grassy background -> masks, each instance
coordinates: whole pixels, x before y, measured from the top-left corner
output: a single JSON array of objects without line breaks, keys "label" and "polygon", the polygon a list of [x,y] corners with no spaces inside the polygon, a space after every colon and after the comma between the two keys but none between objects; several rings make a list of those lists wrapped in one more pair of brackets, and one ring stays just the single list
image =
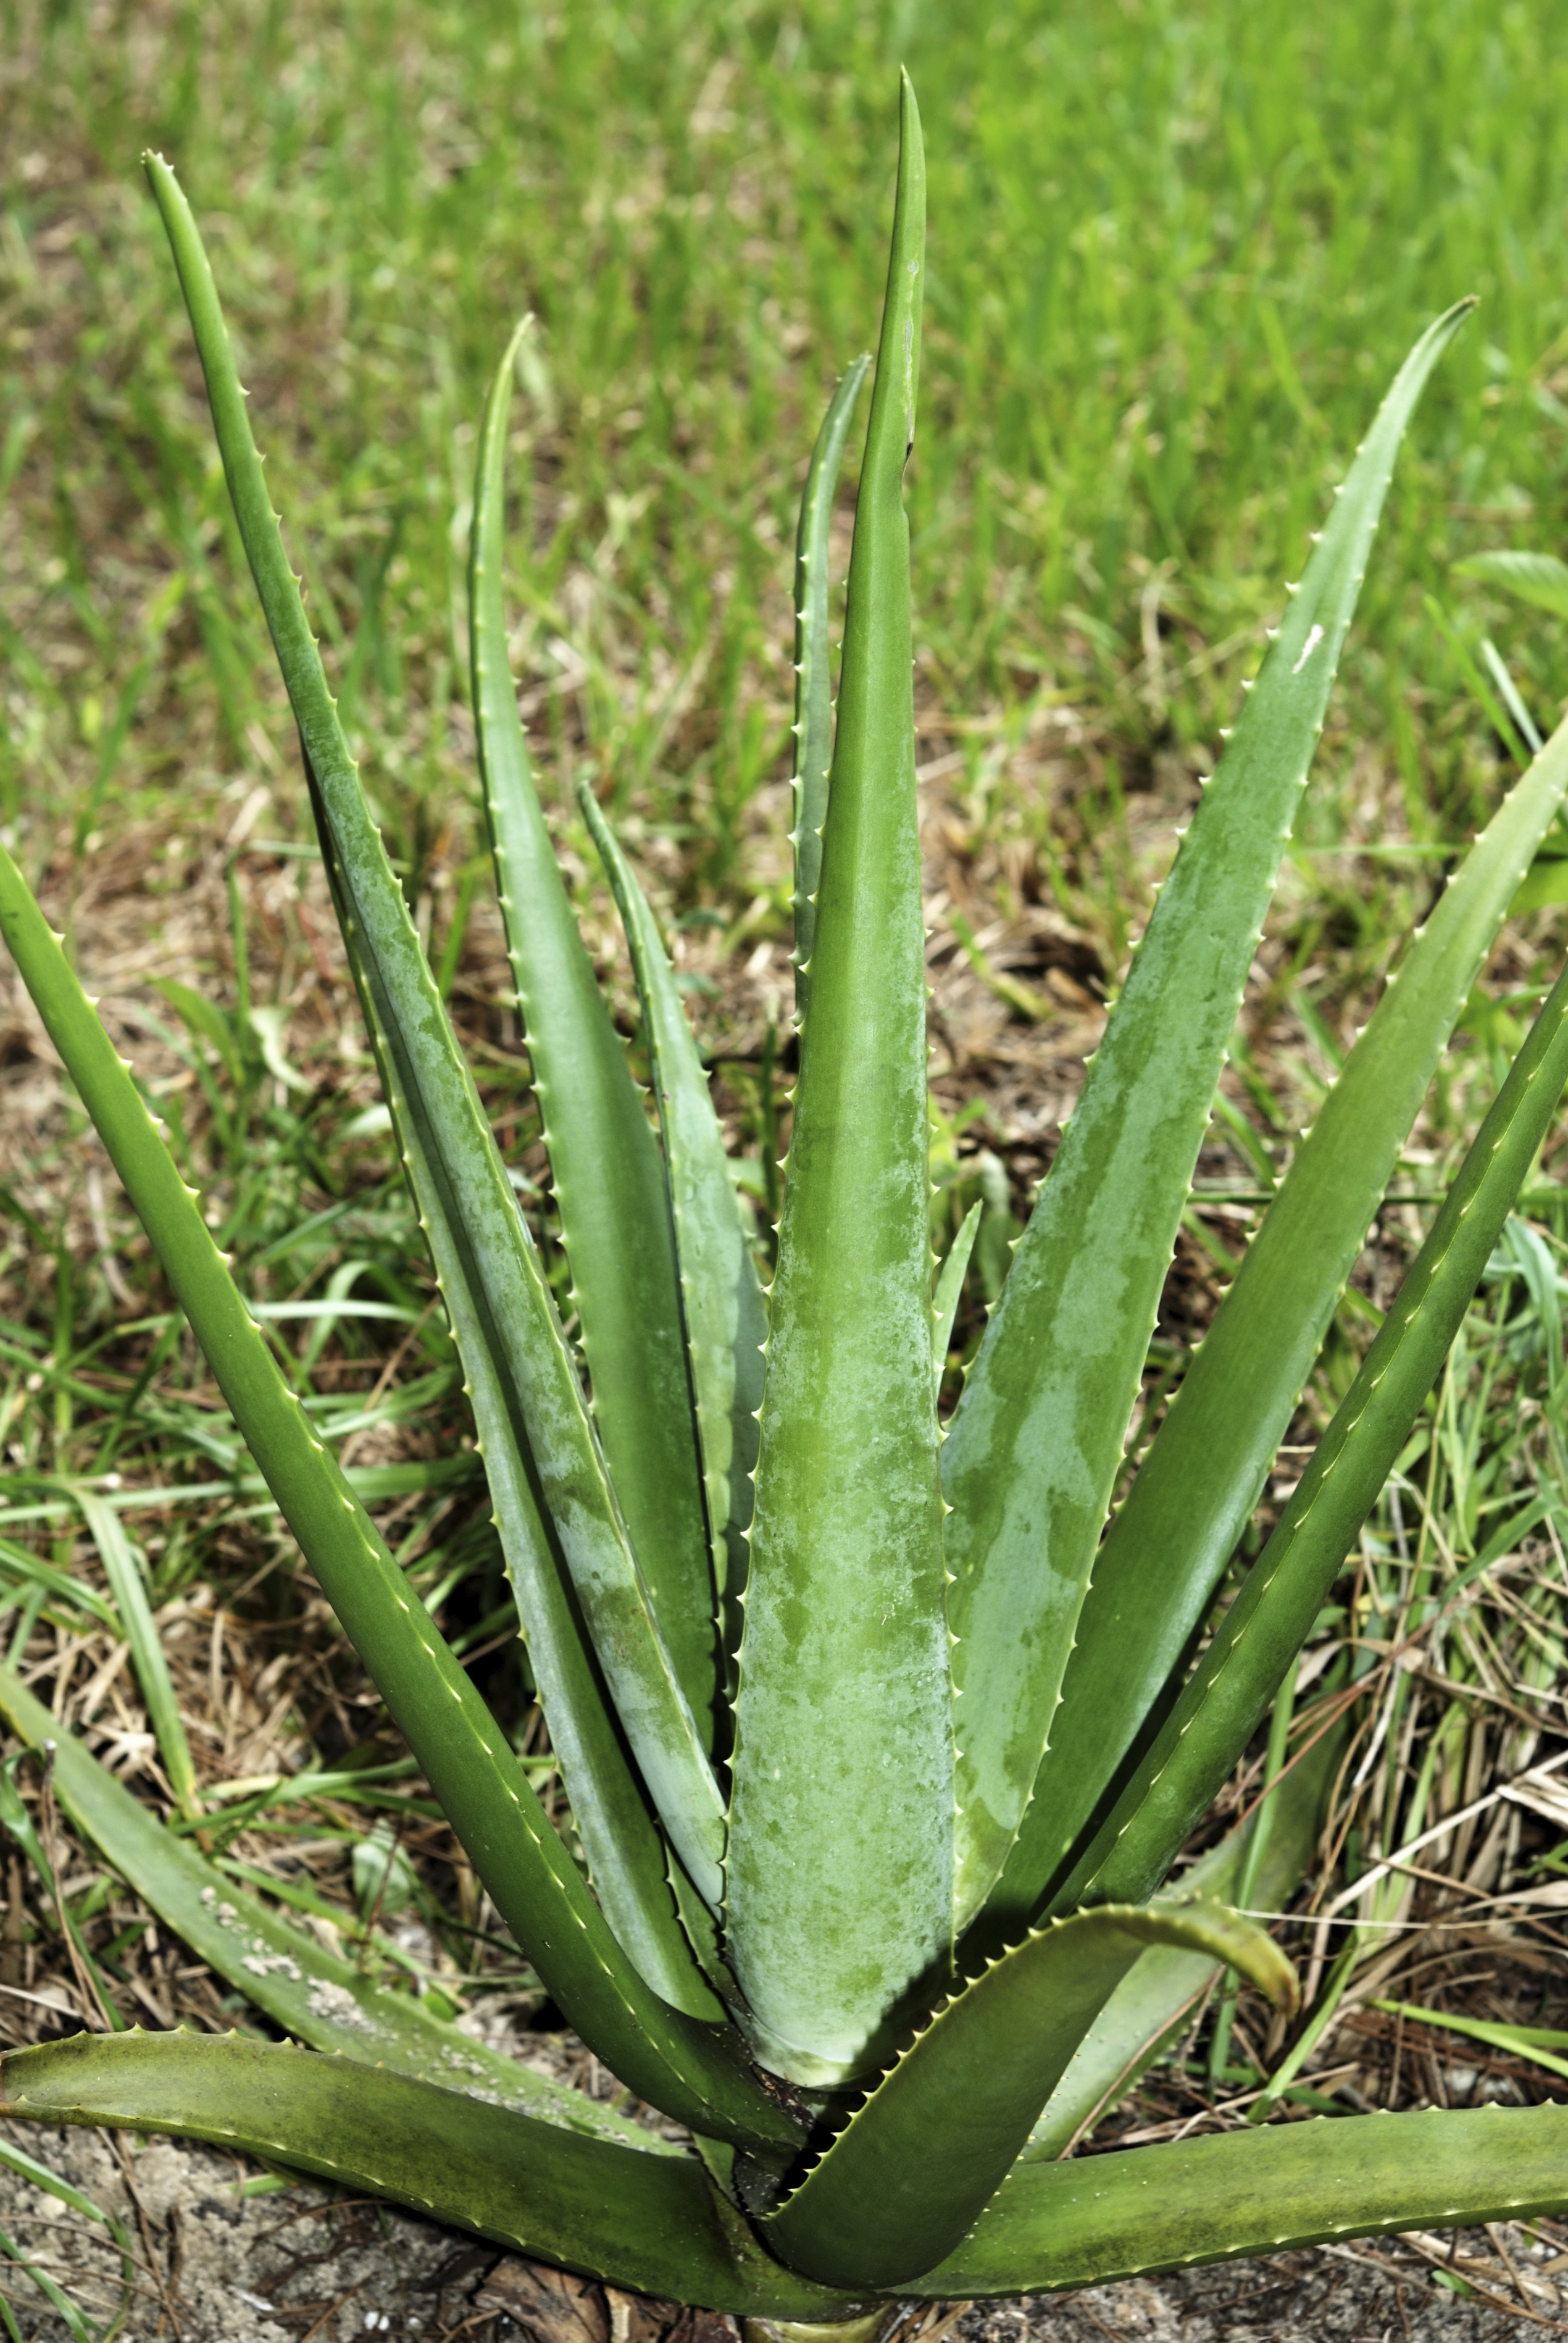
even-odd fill
[{"label": "grassy background", "polygon": [[[1500,544],[1556,551],[1568,483],[1568,74],[1545,0],[1079,6],[0,5],[0,820],[72,930],[293,1370],[382,1517],[411,1576],[539,1751],[446,1342],[332,950],[288,727],[224,498],[177,293],[136,157],[157,146],[177,166],[210,241],[278,502],[366,767],[515,1158],[542,1171],[483,897],[461,930],[478,834],[463,595],[475,421],[514,316],[536,317],[513,440],[512,650],[543,789],[592,937],[613,958],[571,786],[601,789],[678,929],[739,1147],[769,1152],[776,1103],[762,1035],[787,950],[790,547],[803,466],[833,379],[875,336],[891,194],[898,65],[920,93],[930,163],[930,266],[920,441],[911,473],[918,700],[939,975],[940,1172],[993,1196],[993,1283],[1005,1264],[1006,1201],[1039,1169],[1106,989],[1348,457],[1408,345],[1438,310],[1473,292],[1482,305],[1425,397],[1399,471],[1250,1012],[1251,1149],[1205,1160],[1249,1188],[1332,1072],[1339,1033],[1511,770],[1430,598],[1464,643],[1495,634],[1544,730],[1564,702],[1554,623],[1452,579],[1462,554]],[[200,1768],[216,1845],[358,1908],[376,1958],[439,1984],[452,2004],[518,1982],[437,1816],[400,1784],[287,1798],[239,1790],[280,1767],[393,1758],[22,1007],[0,1015],[0,1631],[58,1712],[158,1795],[156,1754],[108,1642],[18,1552],[102,1588],[54,1473],[122,1473]],[[1350,1634],[1366,1696],[1337,1816],[1339,1878],[1530,1764],[1560,1731],[1565,1442],[1560,1204],[1500,1259],[1452,1367],[1326,1623]],[[74,1906],[127,2014],[221,2022],[226,2006],[103,1875],[76,1874]],[[1442,1857],[1462,1906],[1568,1865],[1545,1816],[1462,1825]],[[1245,1232],[1252,1201],[1191,1220],[1158,1363],[1172,1373]],[[1507,1016],[1476,1014],[1456,1089],[1438,1086],[1413,1186],[1423,1192],[1484,1090]],[[1199,2094],[1251,2091],[1278,2061],[1245,2007],[1229,2047],[1171,2072],[1169,2122]],[[971,978],[944,924],[960,909],[1045,1014],[1031,1025]],[[1394,1208],[1362,1267],[1367,1302],[1385,1302],[1418,1232],[1414,1204]],[[1562,938],[1558,912],[1514,928],[1500,977],[1525,994]],[[1402,2036],[1371,2030],[1342,2087],[1399,2097]],[[366,1893],[373,1815],[414,1857],[405,1904]],[[1378,1882],[1367,1950],[1431,1916],[1403,1875]],[[1343,1386],[1360,1336],[1349,1317],[1330,1344],[1322,1393]],[[1493,2014],[1541,2016],[1527,1960]],[[148,978],[192,980],[217,1004],[207,1021]],[[47,1967],[54,1918],[30,1906],[27,1958]]]},{"label": "grassy background", "polygon": [[[917,77],[931,166],[930,280],[920,442],[911,478],[922,703],[1020,732],[1056,691],[1084,717],[1081,750],[1048,792],[1010,789],[1006,761],[972,755],[971,820],[1065,841],[1070,890],[1109,852],[1119,798],[1151,787],[1161,757],[1201,766],[1370,409],[1422,323],[1462,292],[1483,300],[1417,422],[1368,588],[1315,821],[1323,839],[1360,834],[1372,808],[1416,837],[1462,835],[1495,779],[1489,746],[1422,606],[1459,553],[1503,541],[1553,546],[1564,476],[1568,326],[1561,234],[1568,177],[1563,60],[1547,6],[1447,0],[1381,11],[1258,5],[938,7],[322,5],[239,0],[222,25],[194,5],[5,7],[7,136],[0,174],[8,692],[0,800],[14,818],[45,786],[110,809],[256,768],[252,726],[276,702],[249,591],[236,561],[176,290],[136,157],[150,143],[175,161],[208,229],[280,501],[388,809],[418,845],[451,826],[471,838],[459,593],[474,426],[487,375],[516,312],[539,318],[518,447],[517,659],[559,794],[581,767],[678,846],[687,900],[777,879],[776,857],[747,869],[747,809],[760,782],[788,772],[788,546],[804,456],[835,372],[875,335],[890,190],[897,61]],[[1550,628],[1510,620],[1506,646],[1538,708],[1558,696]]]}]

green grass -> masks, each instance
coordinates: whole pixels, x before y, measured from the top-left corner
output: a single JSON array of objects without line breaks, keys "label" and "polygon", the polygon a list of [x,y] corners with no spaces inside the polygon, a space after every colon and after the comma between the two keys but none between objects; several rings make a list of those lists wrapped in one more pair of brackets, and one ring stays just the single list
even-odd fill
[{"label": "green grass", "polygon": [[[920,699],[933,713],[1000,717],[1002,742],[1058,691],[1084,719],[1049,767],[970,747],[964,810],[980,831],[1064,840],[1071,890],[1113,850],[1118,800],[1202,765],[1387,371],[1427,317],[1465,290],[1483,304],[1423,410],[1375,562],[1314,822],[1329,841],[1385,812],[1420,839],[1463,831],[1493,782],[1492,750],[1422,596],[1481,607],[1446,576],[1454,557],[1501,541],[1549,546],[1563,485],[1568,295],[1560,257],[1567,71],[1546,5],[1255,5],[943,8],[408,5],[236,6],[218,44],[195,7],[5,9],[12,80],[4,181],[6,580],[0,593],[12,657],[0,799],[15,818],[46,777],[96,826],[120,803],[258,768],[250,731],[261,710],[285,766],[290,755],[223,508],[183,321],[135,158],[150,143],[175,160],[211,234],[276,483],[379,790],[415,860],[472,838],[458,585],[480,386],[516,311],[538,313],[519,439],[514,655],[561,807],[581,769],[678,845],[687,899],[777,880],[746,819],[756,788],[788,772],[788,545],[803,458],[833,376],[874,331],[890,190],[887,131],[895,61],[908,58],[930,126],[931,277],[921,439],[912,476]],[[1538,712],[1558,697],[1551,626],[1511,614],[1504,642]],[[1321,892],[1359,930],[1353,890],[1328,880]]]}]

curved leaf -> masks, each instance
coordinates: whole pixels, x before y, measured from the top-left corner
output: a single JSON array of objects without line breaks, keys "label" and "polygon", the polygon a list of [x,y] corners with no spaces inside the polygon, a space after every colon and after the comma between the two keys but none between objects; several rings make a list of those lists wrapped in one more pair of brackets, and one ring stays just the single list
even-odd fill
[{"label": "curved leaf", "polygon": [[732,1603],[744,1587],[767,1324],[764,1302],[705,1071],[653,915],[591,791],[580,791],[581,806],[614,892],[630,949],[658,1098],[675,1233],[689,1370],[699,1439],[715,1580],[722,1596]]},{"label": "curved leaf", "polygon": [[1307,1634],[1395,1460],[1463,1316],[1527,1170],[1551,1125],[1568,1077],[1568,974],[1565,969],[1539,1013],[1345,1399],[1337,1410],[1263,1552],[1248,1574],[1193,1674],[1087,1852],[1058,1891],[1065,1909],[1092,1896],[1117,1898],[1151,1894],[1230,1772]]},{"label": "curved leaf", "polygon": [[797,1024],[804,1024],[809,992],[809,967],[813,948],[833,737],[829,619],[829,558],[832,512],[849,427],[871,360],[864,355],[852,362],[834,390],[809,460],[799,518],[795,578],[796,769],[794,779],[794,944]]},{"label": "curved leaf", "polygon": [[[1207,1952],[1179,1946],[1153,1946],[1142,1953],[1091,2024],[1030,2134],[1021,2160],[1052,2160],[1067,2153],[1124,2098],[1193,2013],[1224,1965]],[[1271,1794],[1269,1825],[1249,1902],[1265,1910],[1283,1906],[1294,1893],[1313,1855],[1320,1808],[1345,1738],[1343,1725],[1330,1729],[1285,1772]],[[1173,1892],[1180,1899],[1196,1896],[1233,1906],[1254,1827],[1250,1820],[1239,1825],[1182,1875]]]},{"label": "curved leaf", "polygon": [[957,1916],[962,1928],[990,1890],[1014,1842],[1049,1736],[1191,1177],[1284,843],[1289,836],[1401,437],[1428,374],[1471,305],[1463,303],[1429,327],[1403,366],[1369,433],[1162,890],[1012,1264],[942,1451],[944,1492],[955,1509],[948,1526],[958,1724]]},{"label": "curved leaf", "polygon": [[271,508],[209,266],[187,205],[167,166],[155,156],[147,164],[186,295],[235,511],[297,724],[340,916],[363,987],[374,1000],[376,1026],[396,1066],[407,1117],[417,1118],[434,1192],[418,1198],[423,1213],[437,1209],[453,1250],[467,1254],[467,1280],[482,1302],[519,1402],[541,1487],[623,1725],[650,1793],[690,1874],[710,1902],[719,1898],[723,1805],[630,1549],[537,1255],[360,788]]},{"label": "curved leaf", "polygon": [[859,2306],[769,2263],[692,2157],[646,2156],[378,2068],[241,2037],[132,2033],[109,2038],[83,2036],[5,2056],[0,2064],[0,2117],[179,2134],[273,2158],[354,2191],[368,2190],[539,2258],[590,2273],[619,2287],[721,2310],[791,2318],[840,2317]]},{"label": "curved leaf", "polygon": [[920,2280],[921,2295],[969,2297],[1088,2286],[1146,2272],[1415,2227],[1530,2218],[1568,2207],[1568,2108],[1488,2107],[1473,2111],[1425,2111],[1309,2120],[1015,2169],[960,2247]]},{"label": "curved leaf", "polygon": [[1293,2008],[1297,1992],[1291,1965],[1262,1931],[1214,1904],[1194,1900],[1139,1908],[1110,1906],[1054,1924],[996,1961],[947,2003],[864,2103],[789,2199],[765,2225],[768,2237],[791,2264],[830,2284],[890,2287],[914,2278],[958,2244],[1010,2169],[1086,2030],[1148,1945],[1183,1948],[1236,1966],[1281,2006]]},{"label": "curved leaf", "polygon": [[945,1966],[950,1944],[951,1752],[935,1411],[932,1403],[924,948],[914,762],[908,535],[900,483],[912,433],[923,265],[924,183],[918,112],[904,79],[899,186],[880,352],[859,491],[809,1003],[772,1295],[738,1708],[728,1895],[728,1947],[764,2062],[799,2081],[832,2081],[865,2069],[896,2006],[918,1979]]},{"label": "curved leaf", "polygon": [[66,1812],[128,1884],[197,1955],[290,2035],[321,2051],[333,2051],[464,2093],[481,2089],[489,2098],[549,2122],[653,2153],[678,2153],[670,2144],[611,2108],[480,2044],[437,2017],[408,1994],[380,1990],[350,1963],[332,1956],[313,1935],[284,1919],[203,1857],[188,1839],[163,1827],[5,1667],[0,1667],[0,1717],[33,1749],[54,1743],[54,1784]]},{"label": "curved leaf", "polygon": [[485,411],[476,474],[470,578],[472,687],[482,782],[509,959],[530,1058],[593,1393],[593,1415],[621,1510],[679,1682],[710,1749],[721,1673],[665,1172],[644,1104],[583,945],[538,804],[508,659],[502,587],[505,452],[518,327],[497,373]]},{"label": "curved leaf", "polygon": [[1061,1705],[1026,1818],[986,1915],[1003,1929],[1030,1915],[1069,1853],[1195,1632],[1245,1527],[1442,1050],[1517,887],[1568,786],[1568,725],[1563,725],[1509,794],[1417,935],[1301,1145],[1097,1556],[1062,1683]]}]

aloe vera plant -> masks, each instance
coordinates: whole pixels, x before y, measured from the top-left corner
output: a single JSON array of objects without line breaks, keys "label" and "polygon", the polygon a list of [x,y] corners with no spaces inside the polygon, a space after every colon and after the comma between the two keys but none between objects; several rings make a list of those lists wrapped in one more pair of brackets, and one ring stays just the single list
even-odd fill
[{"label": "aloe vera plant", "polygon": [[[565,2016],[626,2086],[689,2130],[689,2148],[476,2046],[410,1998],[377,1989],[161,1826],[75,1743],[55,1750],[57,1796],[136,1890],[287,2037],[90,2035],[5,2056],[0,2112],[215,2138],[396,2199],[617,2285],[775,2323],[876,2323],[893,2301],[1058,2287],[1296,2242],[1568,2204],[1568,2111],[1550,2107],[1292,2123],[1147,2150],[1063,2158],[1226,1967],[1292,2008],[1290,1965],[1237,1904],[1287,1896],[1308,1858],[1332,1736],[1287,1765],[1267,1803],[1170,1887],[1170,1870],[1279,1692],[1421,1406],[1568,1081],[1568,977],[1547,999],[1356,1378],[1257,1562],[1191,1658],[1439,1056],[1568,780],[1568,728],[1543,747],[1417,934],[1291,1168],[1124,1503],[1106,1519],[1179,1219],[1402,432],[1465,304],[1436,321],[1403,364],[1342,488],[1133,959],[944,1440],[936,1402],[974,1218],[933,1285],[905,468],[914,441],[925,261],[920,126],[906,81],[888,288],[860,477],[836,719],[828,691],[827,519],[865,361],[839,386],[808,474],[798,555],[796,906],[799,1072],[771,1290],[763,1293],[700,1061],[655,920],[597,803],[582,802],[624,922],[640,1001],[657,1128],[595,982],[537,801],[505,649],[502,473],[515,345],[502,359],[479,436],[471,566],[472,690],[498,884],[583,1340],[578,1363],[361,791],[270,505],[203,245],[172,172],[147,159],[196,337],[233,505],[295,713],[327,874],[406,1169],[461,1356],[518,1613],[586,1859],[586,1875],[281,1375],[145,1103],[10,857],[0,850],[0,927],[276,1502],[500,1913]],[[0,1715],[35,1747],[54,1721],[12,1674],[0,1670]],[[156,1677],[132,1564],[87,1511]],[[8,1825],[31,1827],[4,1775]]]}]

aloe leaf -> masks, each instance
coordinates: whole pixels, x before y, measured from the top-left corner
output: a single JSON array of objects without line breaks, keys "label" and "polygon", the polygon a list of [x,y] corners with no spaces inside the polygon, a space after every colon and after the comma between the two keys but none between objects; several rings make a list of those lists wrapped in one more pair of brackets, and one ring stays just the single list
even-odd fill
[{"label": "aloe leaf", "polygon": [[714,1903],[721,1893],[724,1810],[696,1721],[685,1699],[624,1527],[539,1262],[357,779],[267,494],[206,257],[185,198],[168,167],[154,156],[147,164],[186,295],[236,515],[297,721],[343,920],[355,951],[438,1192],[418,1200],[427,1216],[434,1202],[484,1306],[527,1427],[541,1494],[554,1521],[600,1664],[646,1785],[695,1884]]},{"label": "aloe leaf", "polygon": [[592,1389],[594,1420],[635,1552],[682,1688],[710,1748],[720,1674],[716,1617],[665,1173],[646,1111],[578,930],[539,808],[508,662],[502,589],[505,449],[519,327],[498,370],[482,422],[475,487],[470,579],[472,683],[481,776],[510,963],[525,1030]]},{"label": "aloe leaf", "polygon": [[1566,969],[1543,1006],[1349,1391],[1321,1439],[1305,1473],[1198,1665],[1082,1858],[1053,1896],[1068,1910],[1085,1899],[1147,1897],[1226,1778],[1308,1634],[1396,1458],[1457,1331],[1533,1159],[1552,1124],[1568,1076],[1568,973]]},{"label": "aloe leaf", "polygon": [[922,2277],[919,2291],[940,2298],[1082,2287],[1161,2269],[1412,2228],[1523,2219],[1560,2211],[1568,2201],[1568,2108],[1487,2107],[1473,2111],[1425,2111],[1309,2120],[1059,2162],[1019,2165],[956,2251]]},{"label": "aloe leaf", "polygon": [[[1151,1946],[1138,1957],[1087,2031],[1030,2132],[1021,2160],[1050,2160],[1065,2154],[1120,2103],[1191,2018],[1224,1966],[1209,1952],[1181,1946]],[[1226,1906],[1254,1901],[1264,1910],[1285,1905],[1312,1861],[1323,1797],[1345,1737],[1342,1726],[1326,1732],[1283,1775],[1271,1796],[1270,1821],[1250,1899],[1238,1898],[1238,1885],[1251,1851],[1253,1822],[1242,1822],[1183,1873],[1173,1893],[1181,1899],[1196,1896]]]},{"label": "aloe leaf", "polygon": [[936,1424],[931,1398],[924,949],[913,741],[908,530],[900,482],[912,436],[923,266],[924,179],[918,111],[905,78],[897,203],[878,372],[862,466],[810,991],[770,1311],[738,1709],[728,1896],[728,1947],[765,2062],[801,2081],[835,2081],[867,2067],[897,2005],[915,1981],[945,1966],[950,1944],[951,1753]]},{"label": "aloe leaf", "polygon": [[690,1383],[700,1444],[714,1575],[722,1599],[734,1600],[744,1587],[767,1324],[764,1303],[707,1078],[658,930],[639,886],[589,789],[580,791],[581,806],[615,894],[630,950],[658,1099],[675,1237]]},{"label": "aloe leaf", "polygon": [[160,1638],[153,1617],[142,1564],[133,1548],[118,1514],[96,1493],[80,1483],[68,1483],[69,1493],[81,1512],[102,1562],[168,1783],[180,1813],[190,1819],[200,1815],[202,1807],[188,1741]]},{"label": "aloe leaf", "polygon": [[958,1745],[957,1917],[962,1927],[988,1894],[1011,1847],[1049,1736],[1190,1181],[1283,846],[1290,833],[1401,437],[1427,376],[1471,305],[1463,303],[1429,327],[1402,368],[1360,453],[1161,892],[1012,1264],[942,1451],[944,1491],[955,1509],[948,1526]]},{"label": "aloe leaf", "polygon": [[12,1671],[0,1666],[0,1716],[34,1750],[54,1744],[54,1782],[65,1811],[123,1878],[199,1956],[287,2033],[322,2051],[334,2051],[460,2091],[478,2091],[545,2121],[657,2153],[673,2152],[667,2142],[612,2109],[471,2039],[405,1993],[382,1991],[349,1963],[330,1956],[313,1936],[281,1917],[205,1858],[190,1841],[163,1827],[23,1685]]},{"label": "aloe leaf", "polygon": [[1456,573],[1501,588],[1521,599],[1561,618],[1568,618],[1568,565],[1553,555],[1524,550],[1492,550],[1469,557],[1454,564]]},{"label": "aloe leaf", "polygon": [[853,361],[834,389],[809,459],[799,518],[795,579],[795,710],[796,772],[794,778],[794,947],[797,1024],[805,1023],[809,989],[809,966],[813,948],[833,737],[829,608],[829,560],[832,513],[849,427],[871,360],[865,355]]},{"label": "aloe leaf", "polygon": [[1030,1914],[1069,1853],[1200,1623],[1253,1508],[1440,1056],[1517,887],[1568,786],[1568,726],[1562,727],[1510,793],[1416,937],[1302,1143],[1098,1554],[1062,1683],[1061,1708],[1015,1846],[987,1911],[1001,1928]]},{"label": "aloe leaf", "polygon": [[108,2039],[84,2035],[5,2056],[0,2073],[0,2117],[176,2134],[270,2157],[356,2192],[371,2191],[539,2258],[588,2272],[626,2288],[743,2314],[811,2318],[840,2315],[856,2305],[768,2261],[693,2157],[643,2154],[363,2063],[239,2037],[136,2032]]},{"label": "aloe leaf", "polygon": [[594,1885],[617,1936],[648,1982],[672,2006],[703,2020],[721,2019],[724,2012],[696,1966],[670,1891],[668,1853],[621,1736],[555,1526],[538,1501],[535,1467],[521,1409],[479,1275],[445,1196],[424,1118],[408,1091],[387,1025],[387,1011],[346,901],[341,873],[324,823],[327,870],[407,1177],[416,1199],[460,1355],[507,1569],[528,1648],[532,1670]]},{"label": "aloe leaf", "polygon": [[932,1356],[934,1371],[939,1385],[946,1362],[966,1272],[984,1209],[983,1200],[977,1200],[969,1211],[946,1255],[937,1281],[932,1307]]},{"label": "aloe leaf", "polygon": [[495,1722],[404,1578],[277,1367],[138,1092],[9,854],[0,848],[0,932],[157,1254],[259,1471],[498,1909],[563,2012],[617,2074],[641,2096],[699,2129],[722,2137],[781,2142],[793,2135],[773,2103],[711,2032],[666,2007],[624,1955]]},{"label": "aloe leaf", "polygon": [[1297,1992],[1292,1966],[1262,1931],[1216,1904],[1175,1902],[1141,1908],[1110,1906],[1051,1925],[993,1963],[947,2002],[863,2104],[795,2192],[765,2226],[768,2238],[789,2263],[829,2283],[898,2286],[955,2247],[1008,2174],[1083,2035],[1114,1988],[1150,1945],[1183,1947],[1239,1967],[1281,2007],[1294,2008]]}]

